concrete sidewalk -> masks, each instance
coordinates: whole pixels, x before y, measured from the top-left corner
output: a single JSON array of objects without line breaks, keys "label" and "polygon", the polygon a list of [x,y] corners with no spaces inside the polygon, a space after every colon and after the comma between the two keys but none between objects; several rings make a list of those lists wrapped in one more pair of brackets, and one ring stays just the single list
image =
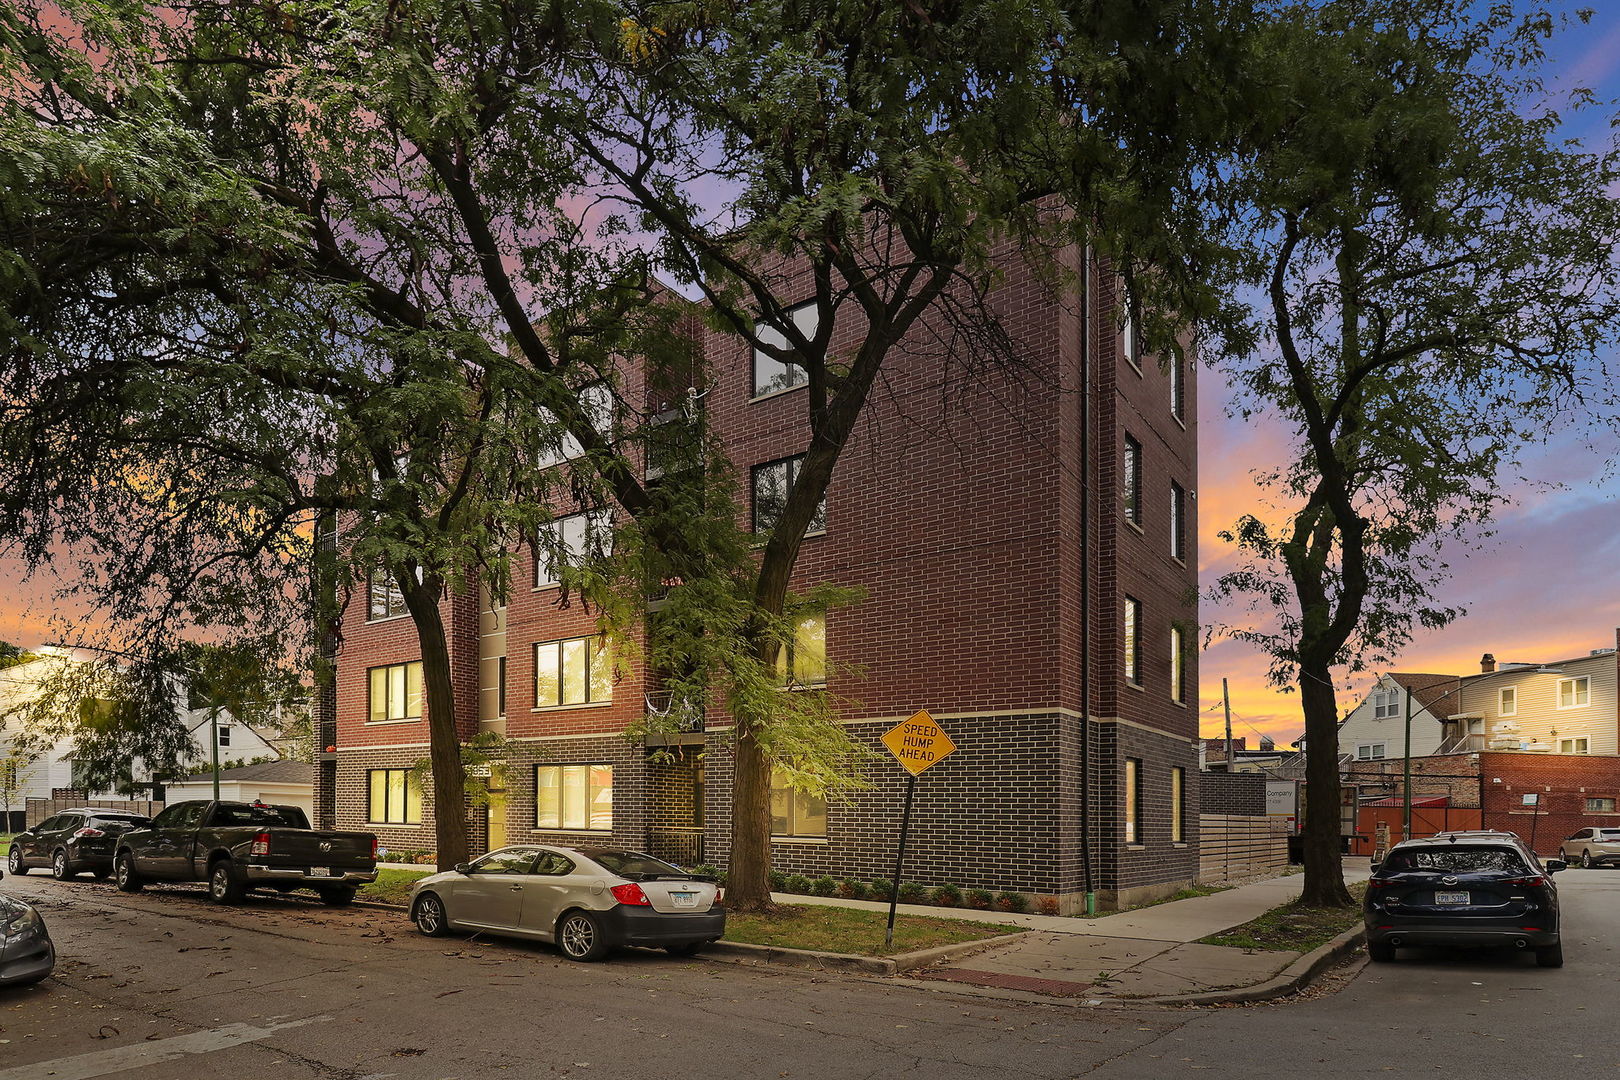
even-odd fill
[{"label": "concrete sidewalk", "polygon": [[[967,958],[908,972],[905,977],[978,987],[1088,1000],[1219,1000],[1225,993],[1238,1000],[1301,964],[1299,953],[1251,951],[1200,944],[1197,940],[1244,923],[1298,897],[1304,876],[1297,874],[1247,884],[1223,892],[1090,919],[900,905],[899,913],[963,918],[1027,928],[1030,932]],[[775,899],[788,903],[816,903],[885,910],[882,903],[779,894]],[[1345,880],[1353,883],[1369,876],[1367,859],[1346,859]]]}]

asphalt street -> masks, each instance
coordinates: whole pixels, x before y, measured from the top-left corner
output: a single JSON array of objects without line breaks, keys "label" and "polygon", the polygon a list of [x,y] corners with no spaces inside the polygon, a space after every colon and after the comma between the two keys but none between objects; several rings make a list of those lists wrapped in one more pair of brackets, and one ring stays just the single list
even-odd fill
[{"label": "asphalt street", "polygon": [[424,939],[392,911],[326,909],[312,900],[256,897],[239,909],[212,906],[199,886],[155,887],[133,897],[87,879],[62,885],[40,874],[6,879],[0,888],[35,902],[47,919],[61,956],[56,976],[35,988],[0,992],[0,1080],[85,1080],[105,1076],[159,1080],[258,1077],[334,1080],[569,1076],[579,1078],[983,1078],[1152,1077],[1187,1074],[1262,1077],[1459,1074],[1489,1069],[1492,1076],[1616,1074],[1620,1053],[1610,1019],[1620,921],[1620,870],[1560,874],[1566,911],[1566,968],[1547,972],[1517,953],[1405,954],[1398,965],[1353,967],[1301,999],[1270,1005],[1213,1009],[1093,1008],[963,994],[935,985],[680,959],[632,949],[599,966],[569,963],[547,946],[464,937]]}]

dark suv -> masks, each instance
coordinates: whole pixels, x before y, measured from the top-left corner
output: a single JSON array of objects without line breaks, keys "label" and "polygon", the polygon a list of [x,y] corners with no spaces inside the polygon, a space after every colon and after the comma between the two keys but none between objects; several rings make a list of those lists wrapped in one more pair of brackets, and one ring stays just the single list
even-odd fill
[{"label": "dark suv", "polygon": [[1377,963],[1394,961],[1396,949],[1404,946],[1447,945],[1513,946],[1534,949],[1537,961],[1543,967],[1562,967],[1559,909],[1556,887],[1549,876],[1566,866],[1561,860],[1551,859],[1545,865],[1511,832],[1454,832],[1401,842],[1391,849],[1382,862],[1373,864],[1364,904],[1369,958]]},{"label": "dark suv", "polygon": [[110,809],[78,808],[63,811],[14,837],[9,851],[8,862],[10,873],[21,876],[34,867],[50,867],[55,878],[64,879],[89,871],[101,880],[110,876],[117,837],[128,831],[149,826],[152,819],[136,813]]}]

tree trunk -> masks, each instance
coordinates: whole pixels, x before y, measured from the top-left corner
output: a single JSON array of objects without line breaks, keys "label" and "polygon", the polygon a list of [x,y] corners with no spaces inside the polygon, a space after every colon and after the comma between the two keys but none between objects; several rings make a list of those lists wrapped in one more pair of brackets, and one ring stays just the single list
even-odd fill
[{"label": "tree trunk", "polygon": [[1344,884],[1340,848],[1340,784],[1337,737],[1338,717],[1330,667],[1326,663],[1307,661],[1301,663],[1299,681],[1307,747],[1305,827],[1302,838],[1305,871],[1301,903],[1321,907],[1350,907],[1355,904]]},{"label": "tree trunk", "polygon": [[411,575],[403,579],[409,583],[404,595],[419,637],[430,744],[430,753],[438,869],[446,871],[468,858],[468,823],[460,737],[456,722],[455,700],[447,638],[439,607],[442,585],[431,577],[419,586]]},{"label": "tree trunk", "polygon": [[757,739],[755,723],[750,718],[736,717],[734,731],[734,774],[732,788],[732,844],[726,884],[727,906],[736,911],[756,911],[768,909],[772,904],[769,883],[770,853],[770,765]]}]

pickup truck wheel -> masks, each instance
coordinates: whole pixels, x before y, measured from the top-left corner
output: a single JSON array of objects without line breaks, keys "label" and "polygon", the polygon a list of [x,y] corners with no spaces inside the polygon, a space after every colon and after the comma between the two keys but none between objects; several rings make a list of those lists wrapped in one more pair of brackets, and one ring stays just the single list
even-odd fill
[{"label": "pickup truck wheel", "polygon": [[412,918],[419,931],[425,936],[436,937],[443,936],[448,933],[448,926],[443,903],[435,893],[427,892],[419,896],[412,911]]},{"label": "pickup truck wheel", "polygon": [[350,905],[355,897],[355,889],[346,887],[323,887],[316,890],[321,900],[325,905],[335,907],[344,907]]},{"label": "pickup truck wheel", "polygon": [[233,865],[229,859],[222,858],[210,865],[209,880],[209,896],[214,902],[224,905],[239,905],[245,897],[247,891],[244,883],[238,878]]},{"label": "pickup truck wheel", "polygon": [[144,883],[134,869],[132,856],[126,851],[118,854],[115,860],[114,869],[114,874],[116,886],[119,890],[128,893],[135,893],[141,891]]}]

